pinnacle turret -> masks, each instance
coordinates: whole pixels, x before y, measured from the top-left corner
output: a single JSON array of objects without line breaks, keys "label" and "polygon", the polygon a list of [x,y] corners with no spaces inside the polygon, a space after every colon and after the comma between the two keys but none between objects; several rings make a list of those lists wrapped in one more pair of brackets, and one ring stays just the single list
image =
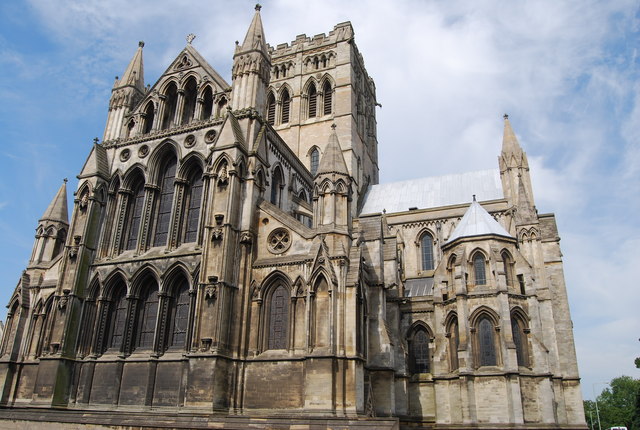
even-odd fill
[{"label": "pinnacle turret", "polygon": [[333,123],[332,129],[327,146],[321,159],[318,168],[317,175],[329,173],[336,173],[345,175],[349,174],[336,131],[336,127]]},{"label": "pinnacle turret", "polygon": [[116,80],[114,84],[114,89],[121,88],[127,86],[133,87],[141,93],[145,93],[144,80],[143,51],[144,42],[140,40],[137,50],[121,78]]},{"label": "pinnacle turret", "polygon": [[252,51],[261,51],[265,56],[269,56],[267,48],[265,36],[260,14],[261,7],[258,3],[255,8],[255,13],[244,40],[241,46],[237,46],[237,52],[244,53]]},{"label": "pinnacle turret", "polygon": [[67,191],[66,187],[67,179],[65,179],[59,189],[52,201],[50,203],[40,220],[40,222],[54,222],[68,225]]}]

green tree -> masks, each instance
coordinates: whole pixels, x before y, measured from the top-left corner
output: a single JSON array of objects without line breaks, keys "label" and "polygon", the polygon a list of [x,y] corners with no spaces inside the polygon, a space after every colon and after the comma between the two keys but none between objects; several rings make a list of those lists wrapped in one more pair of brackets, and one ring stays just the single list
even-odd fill
[{"label": "green tree", "polygon": [[[609,387],[604,389],[596,398],[600,419],[600,423],[603,430],[613,426],[625,426],[630,429],[640,429],[636,421],[638,417],[637,411],[639,407],[640,381],[628,376],[621,376],[611,380]],[[590,401],[584,401],[585,414],[589,423],[592,417],[593,423],[589,428],[598,429],[596,406],[596,402]]]}]

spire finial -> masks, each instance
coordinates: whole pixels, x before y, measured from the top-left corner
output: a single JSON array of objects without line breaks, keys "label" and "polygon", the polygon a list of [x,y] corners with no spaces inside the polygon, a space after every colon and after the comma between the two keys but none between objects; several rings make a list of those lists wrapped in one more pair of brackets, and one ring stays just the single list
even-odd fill
[{"label": "spire finial", "polygon": [[143,48],[145,45],[144,41],[139,41],[138,46],[141,48]]},{"label": "spire finial", "polygon": [[196,37],[196,35],[192,33],[191,33],[187,35],[186,38],[188,44],[191,45],[193,41]]},{"label": "spire finial", "polygon": [[68,182],[68,178],[64,178],[63,181],[65,184]]},{"label": "spire finial", "polygon": [[332,123],[331,127],[333,131],[334,130],[335,132],[336,127],[337,127],[335,123]]},{"label": "spire finial", "polygon": [[93,143],[97,145],[99,141],[99,139],[100,138],[96,137],[93,139]]},{"label": "spire finial", "polygon": [[474,203],[476,200],[476,196],[477,195],[473,194],[473,199]]},{"label": "spire finial", "polygon": [[509,118],[509,115],[505,113],[503,116],[503,119],[506,120]]},{"label": "spire finial", "polygon": [[258,13],[260,11],[262,6],[258,3],[255,5],[255,9]]}]

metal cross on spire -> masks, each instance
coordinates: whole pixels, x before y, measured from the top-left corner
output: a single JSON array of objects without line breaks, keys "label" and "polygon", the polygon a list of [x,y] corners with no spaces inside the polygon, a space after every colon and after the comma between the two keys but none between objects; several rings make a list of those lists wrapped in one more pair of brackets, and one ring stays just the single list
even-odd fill
[{"label": "metal cross on spire", "polygon": [[188,44],[191,45],[193,41],[196,37],[196,35],[192,33],[191,33],[187,35],[186,38]]}]

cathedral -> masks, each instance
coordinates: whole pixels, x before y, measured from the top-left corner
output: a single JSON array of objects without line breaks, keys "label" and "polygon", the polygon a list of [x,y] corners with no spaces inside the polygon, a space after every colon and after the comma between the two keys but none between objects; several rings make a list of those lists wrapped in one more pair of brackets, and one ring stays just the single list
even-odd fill
[{"label": "cathedral", "polygon": [[230,85],[192,45],[193,35],[156,83],[145,85],[142,41],[122,75],[114,82],[102,141],[95,140],[80,171],[69,217],[65,180],[37,224],[32,256],[11,297],[0,349],[0,428],[79,428],[445,429],[536,428],[586,429],[558,232],[554,215],[537,213],[527,158],[506,115],[497,168],[379,185],[375,83],[367,72],[350,22],[339,23],[327,34],[297,36],[290,44],[268,45],[258,5],[243,42],[236,42]]}]

